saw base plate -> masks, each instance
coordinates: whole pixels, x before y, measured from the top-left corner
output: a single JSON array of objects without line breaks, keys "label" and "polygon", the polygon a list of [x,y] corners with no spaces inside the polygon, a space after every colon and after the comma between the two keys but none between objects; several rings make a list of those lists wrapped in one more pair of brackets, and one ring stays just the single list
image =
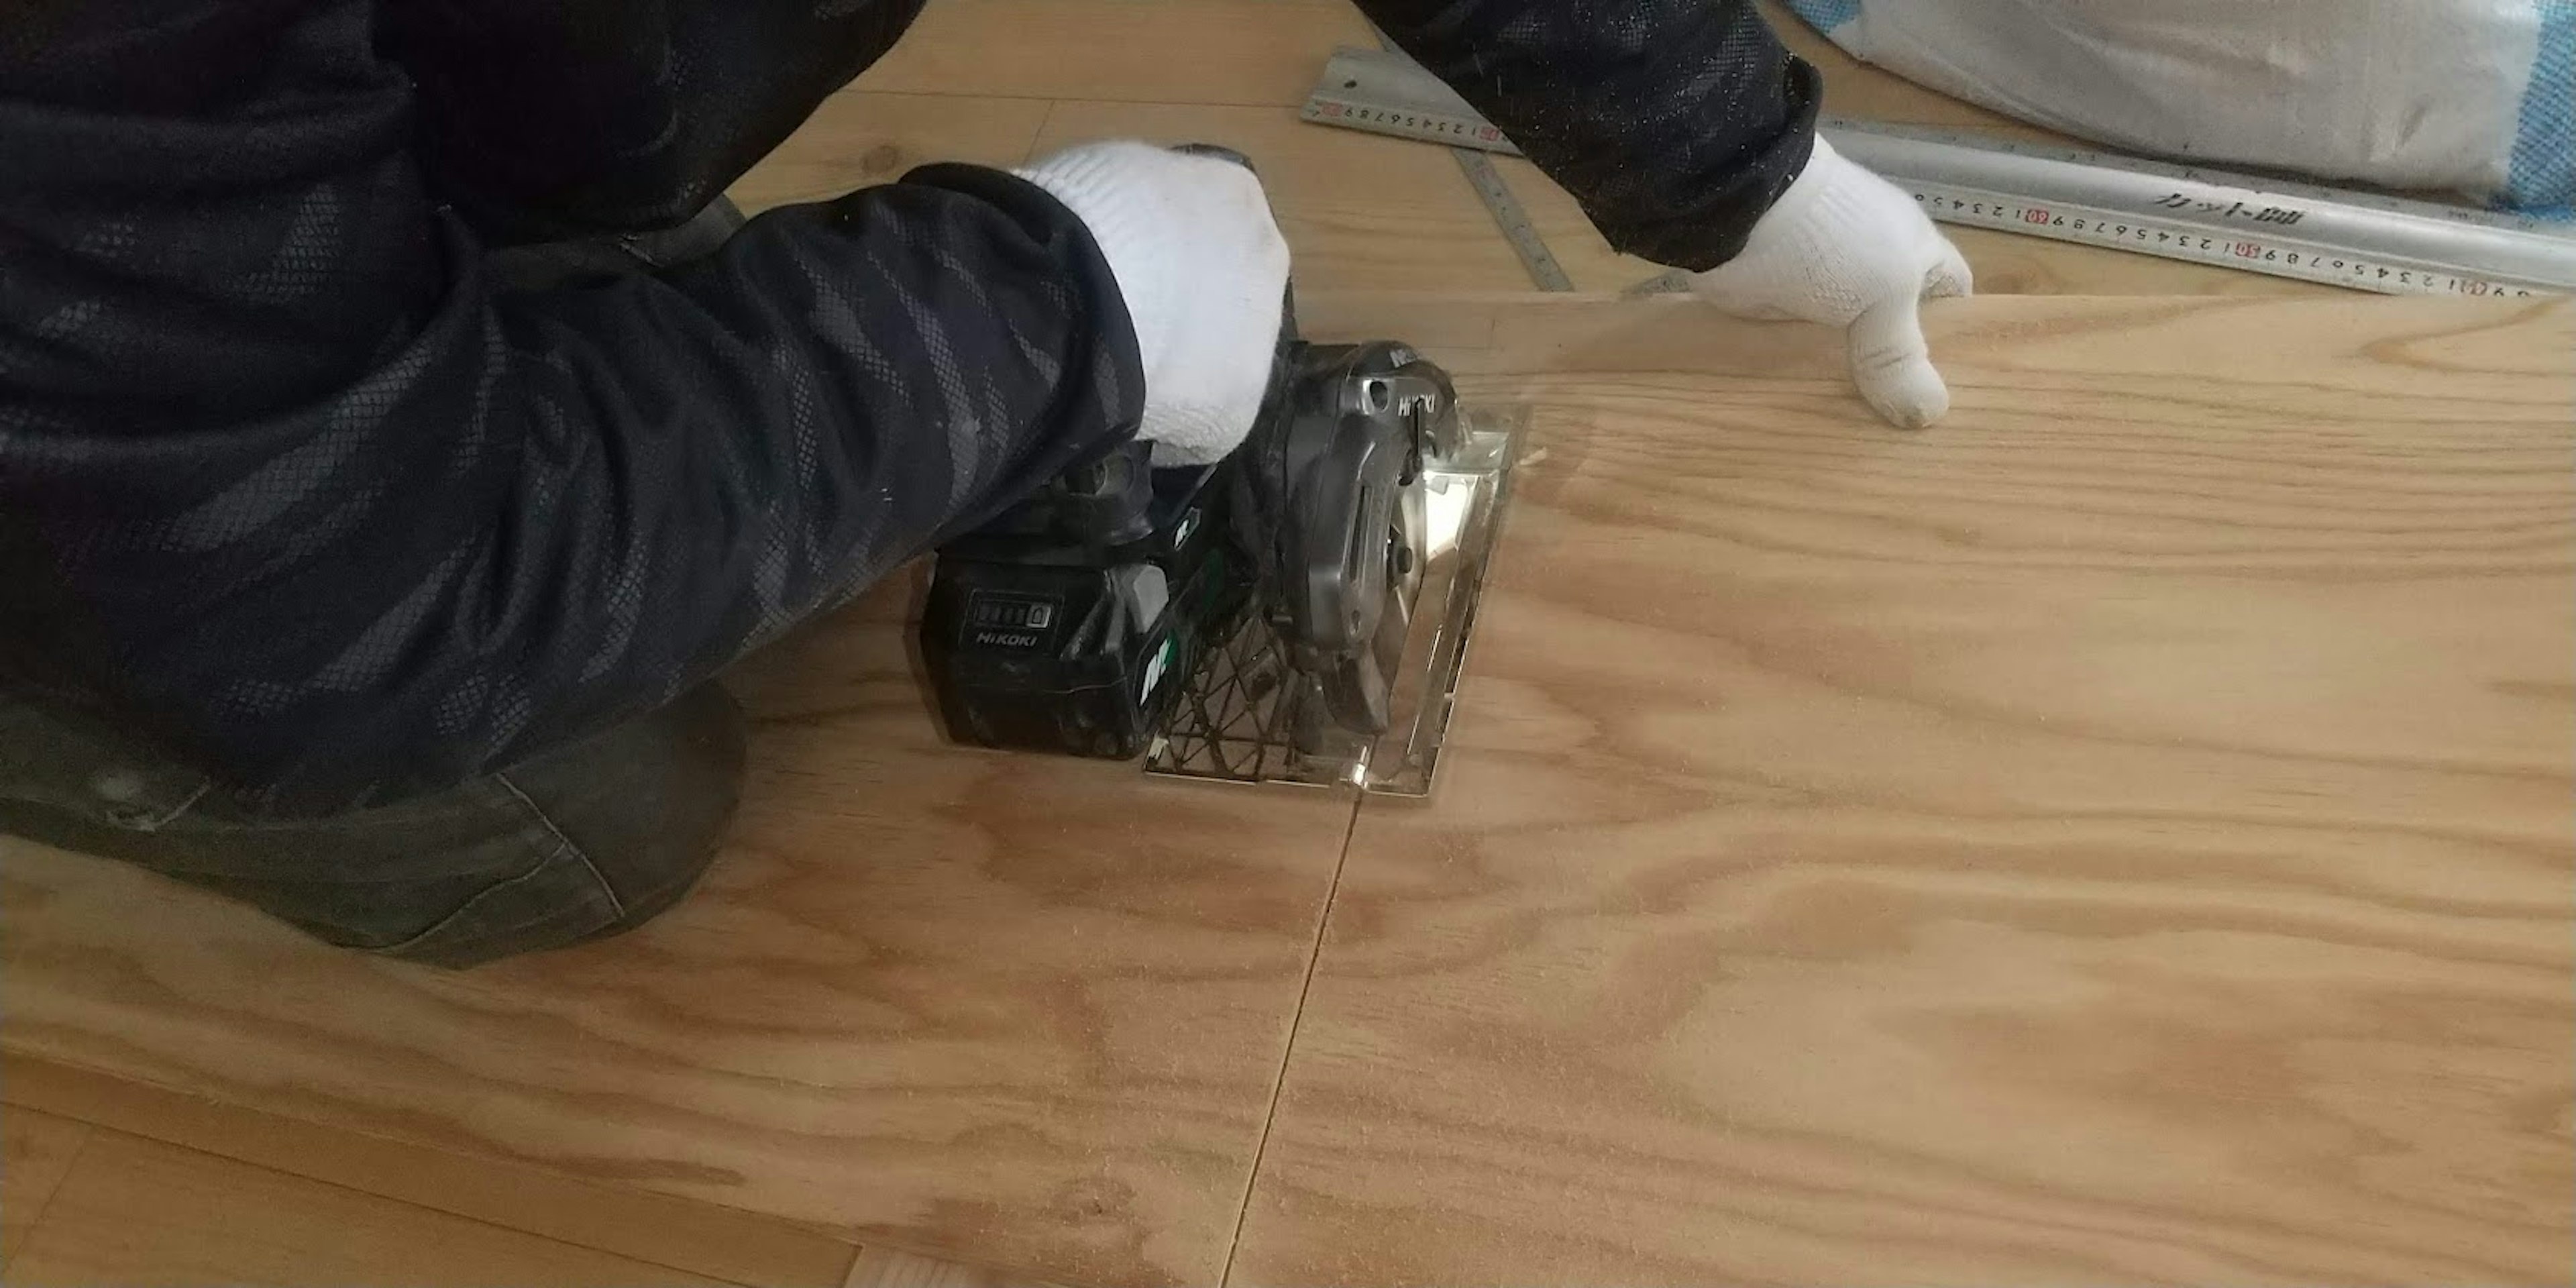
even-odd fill
[{"label": "saw base plate", "polygon": [[1356,788],[1366,793],[1404,797],[1429,796],[1454,707],[1467,650],[1510,491],[1511,471],[1527,419],[1527,407],[1466,407],[1459,412],[1457,441],[1424,462],[1425,542],[1422,580],[1412,611],[1401,667],[1395,673],[1387,732],[1370,739],[1344,731],[1322,713],[1324,699],[1315,681],[1295,670],[1265,613],[1249,610],[1202,658],[1145,758],[1148,774],[1211,781]]}]

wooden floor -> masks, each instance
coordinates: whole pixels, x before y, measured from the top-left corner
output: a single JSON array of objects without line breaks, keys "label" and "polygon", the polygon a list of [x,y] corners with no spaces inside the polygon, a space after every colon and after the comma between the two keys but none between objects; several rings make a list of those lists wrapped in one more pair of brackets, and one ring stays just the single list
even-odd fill
[{"label": "wooden floor", "polygon": [[[1302,0],[941,0],[905,45],[739,186],[747,206],[830,195],[936,158],[1002,162],[1104,132],[1225,142],[1252,153],[1276,193],[1317,329],[1408,337],[1457,370],[1472,396],[1531,403],[1539,421],[1441,797],[1426,808],[1146,785],[1127,768],[970,754],[937,743],[903,649],[904,584],[770,651],[740,676],[758,728],[739,841],[691,903],[627,940],[452,977],[323,951],[263,920],[118,867],[0,840],[0,1271],[11,1283],[1258,1284],[1445,1282],[2565,1282],[2576,1254],[2576,868],[2570,854],[2576,639],[2576,320],[2566,308],[2380,300],[2002,236],[1962,237],[1990,298],[1934,311],[1957,414],[1919,437],[1869,425],[1815,334],[1726,324],[1682,303],[1497,300],[1527,282],[1442,152],[1296,124],[1293,109],[1330,46],[1367,37],[1347,8]],[[1581,287],[1612,290],[1653,272],[1601,246],[1564,196],[1518,166],[1513,177]],[[1990,118],[1829,59],[1833,111],[1958,123]]]}]

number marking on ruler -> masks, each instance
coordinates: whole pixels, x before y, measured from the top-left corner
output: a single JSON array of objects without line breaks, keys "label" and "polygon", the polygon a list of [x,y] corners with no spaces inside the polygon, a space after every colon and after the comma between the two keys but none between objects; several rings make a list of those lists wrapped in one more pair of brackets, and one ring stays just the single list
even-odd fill
[{"label": "number marking on ruler", "polygon": [[1481,151],[1452,147],[1452,154],[1535,284],[1546,291],[1573,291],[1573,283],[1489,157]]},{"label": "number marking on ruler", "polygon": [[2080,204],[2036,202],[1975,190],[1899,181],[1932,218],[1947,223],[2000,230],[2384,293],[2527,297],[2547,293],[2547,289],[2403,261],[2394,262],[2310,242],[2253,233],[2232,234],[2194,226],[2165,224],[2148,218]]}]

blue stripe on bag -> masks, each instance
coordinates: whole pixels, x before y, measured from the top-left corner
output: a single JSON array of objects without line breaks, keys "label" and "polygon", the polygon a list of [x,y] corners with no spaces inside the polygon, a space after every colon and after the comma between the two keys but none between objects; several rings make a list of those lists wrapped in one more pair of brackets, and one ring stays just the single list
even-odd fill
[{"label": "blue stripe on bag", "polygon": [[1837,28],[1860,17],[1863,0],[1787,0],[1788,7],[1799,17],[1821,32],[1829,34]]},{"label": "blue stripe on bag", "polygon": [[2576,0],[2535,0],[2540,23],[2537,53],[2521,108],[2504,197],[2507,203],[2533,213],[2555,218],[2576,218]]}]

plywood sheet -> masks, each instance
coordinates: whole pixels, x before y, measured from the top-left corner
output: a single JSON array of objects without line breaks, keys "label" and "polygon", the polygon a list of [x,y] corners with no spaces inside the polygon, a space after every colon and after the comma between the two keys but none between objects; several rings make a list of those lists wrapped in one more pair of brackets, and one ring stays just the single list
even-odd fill
[{"label": "plywood sheet", "polygon": [[[1958,410],[1919,436],[1873,426],[1797,328],[1731,329],[1685,307],[1419,306],[1404,321],[1487,397],[1534,400],[1540,430],[1485,610],[1442,793],[1425,809],[1371,802],[1354,836],[1233,1269],[1237,1284],[1574,1283],[2562,1282],[2576,1255],[2570,1108],[2576,1050],[2576,311],[2566,304],[1986,299],[1931,311]],[[1406,309],[1312,309],[1319,328],[1379,330]]]},{"label": "plywood sheet", "polygon": [[79,1121],[13,1107],[0,1111],[0,1270],[4,1270],[39,1217],[88,1136],[90,1126]]},{"label": "plywood sheet", "polygon": [[899,603],[880,600],[779,646],[738,678],[756,718],[752,781],[735,842],[690,901],[639,933],[580,949],[451,975],[334,952],[248,913],[121,867],[0,839],[0,1045],[319,1122],[825,1225],[858,1240],[891,1232],[899,1245],[1091,1283],[1209,1282],[1222,1266],[1352,806],[1326,794],[1251,795],[1148,784],[1132,766],[971,753],[936,741],[906,654]]},{"label": "plywood sheet", "polygon": [[[50,1125],[52,1132],[85,1132],[92,1125],[323,1182],[326,1189],[347,1189],[716,1279],[770,1288],[842,1288],[860,1249],[819,1229],[712,1204],[576,1179],[527,1163],[460,1153],[316,1123],[11,1054],[0,1058],[0,1123],[15,1149],[21,1122]],[[43,1210],[42,1192],[20,1189],[46,1174],[40,1167],[21,1173],[13,1151],[9,1170],[0,1173],[0,1216],[13,1231]]]},{"label": "plywood sheet", "polygon": [[720,1287],[722,1281],[551,1240],[120,1133],[100,1131],[81,1153],[10,1269],[11,1283],[26,1285],[261,1284],[285,1288],[372,1284],[480,1286],[498,1284],[598,1285],[602,1288]]},{"label": "plywood sheet", "polygon": [[857,189],[895,181],[917,166],[950,161],[1008,168],[1024,163],[1051,106],[1048,102],[1021,98],[935,96],[852,91],[828,97],[792,135],[734,184],[728,193],[747,213],[782,204],[831,200]]},{"label": "plywood sheet", "polygon": [[927,6],[894,50],[859,82],[864,89],[898,92],[1156,103],[1292,106],[1302,103],[1333,46],[1371,44],[1371,31],[1355,7],[1337,0],[947,0]]},{"label": "plywood sheet", "polygon": [[860,1252],[841,1288],[1050,1288],[1040,1282],[957,1263],[942,1261],[873,1246]]},{"label": "plywood sheet", "polygon": [[1288,1037],[1351,810],[1333,797],[1154,787],[1127,769],[962,753],[934,742],[900,635],[907,584],[783,645],[737,678],[760,724],[741,841],[695,899],[637,936],[458,977],[328,952],[256,917],[119,867],[0,841],[0,1045],[351,1130],[731,1206],[1066,1283],[1211,1282],[1223,1272],[1248,1183],[1254,1197],[1232,1267],[1240,1282],[2543,1278],[2568,1258],[2569,732],[2576,707],[2568,312],[2487,302],[1977,299],[1930,311],[1959,409],[1925,435],[1877,428],[1848,392],[1830,336],[1728,323],[1687,302],[1308,296],[1314,331],[1412,338],[1487,398],[1531,401],[1540,417],[1443,794],[1427,808],[1365,811],[1292,1054]]}]

